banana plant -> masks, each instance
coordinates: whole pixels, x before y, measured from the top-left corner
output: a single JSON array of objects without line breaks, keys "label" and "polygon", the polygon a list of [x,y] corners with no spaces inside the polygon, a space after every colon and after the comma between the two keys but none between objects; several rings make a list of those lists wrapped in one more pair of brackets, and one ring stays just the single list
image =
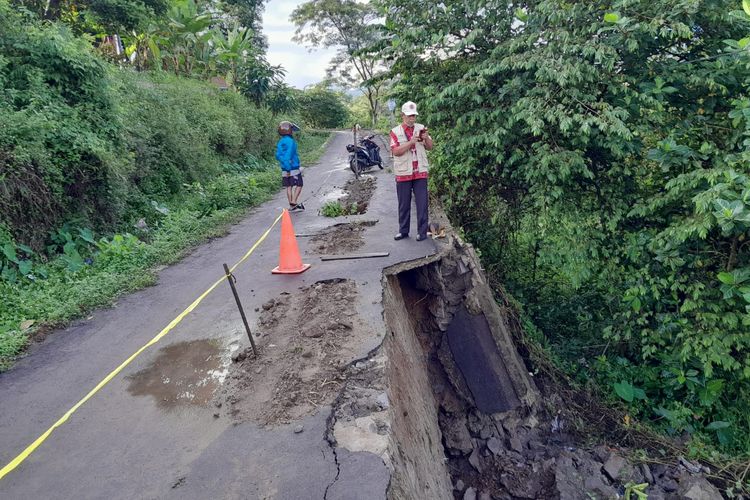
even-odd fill
[{"label": "banana plant", "polygon": [[159,46],[163,38],[160,34],[157,26],[150,26],[147,31],[140,33],[133,31],[127,38],[130,43],[126,46],[125,51],[126,56],[135,67],[136,71],[142,71],[148,69],[162,70],[162,61],[161,50]]},{"label": "banana plant", "polygon": [[219,62],[226,70],[226,80],[229,84],[234,86],[238,79],[238,70],[239,66],[250,58],[255,56],[257,52],[253,44],[252,35],[252,31],[247,28],[243,28],[236,26],[225,35],[219,31],[214,31],[212,41],[215,53]]},{"label": "banana plant", "polygon": [[194,0],[183,0],[174,4],[167,14],[168,21],[165,45],[168,62],[175,74],[183,74],[190,75],[194,70],[195,64],[200,61],[200,54],[212,38],[212,34],[209,28],[214,20],[211,13],[199,10]]}]

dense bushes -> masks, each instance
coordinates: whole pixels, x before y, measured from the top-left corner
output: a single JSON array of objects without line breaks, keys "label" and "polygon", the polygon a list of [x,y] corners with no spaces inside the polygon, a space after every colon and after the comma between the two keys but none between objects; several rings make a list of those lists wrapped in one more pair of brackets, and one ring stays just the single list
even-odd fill
[{"label": "dense bushes", "polygon": [[423,104],[425,124],[438,128],[434,182],[457,221],[482,251],[485,264],[512,289],[555,353],[582,382],[594,380],[613,398],[627,404],[632,414],[675,434],[693,433],[741,454],[750,450],[750,238],[750,42],[750,13],[741,12],[741,1],[688,2],[644,1],[545,1],[485,4],[480,16],[470,2],[426,9],[403,0],[384,0],[392,43],[388,55],[395,59],[394,73],[402,73],[401,95]]},{"label": "dense bushes", "polygon": [[[119,294],[153,282],[152,266],[172,262],[206,237],[221,234],[226,223],[239,217],[245,209],[267,199],[279,188],[278,171],[272,158],[276,138],[276,118],[235,91],[222,91],[209,83],[159,72],[138,72],[104,63],[84,38],[78,38],[61,23],[41,22],[8,7],[7,0],[0,0],[0,372],[8,366],[36,329],[58,325],[112,299]],[[314,161],[328,135],[303,131],[299,138],[302,161]]]},{"label": "dense bushes", "polygon": [[148,74],[118,71],[116,86],[123,124],[122,137],[134,164],[129,178],[136,189],[133,196],[162,199],[170,197],[183,189],[183,185],[207,179],[217,173],[221,162],[238,160],[247,150],[261,156],[270,155],[276,138],[270,113],[257,109],[236,92],[221,92],[202,82],[176,77],[163,73]]},{"label": "dense bushes", "polygon": [[105,64],[92,55],[88,43],[75,38],[65,27],[22,22],[4,2],[0,2],[0,138],[0,171],[4,179],[0,191],[0,216],[19,240],[40,248],[49,230],[61,224],[64,217],[76,215],[99,223],[114,221],[118,209],[98,194],[111,193],[113,199],[120,199],[124,189],[123,176],[127,174],[128,162],[118,154],[123,146],[118,133],[119,124],[115,96],[109,85]]},{"label": "dense bushes", "polygon": [[4,180],[0,189],[0,217],[17,241],[28,244],[35,250],[42,250],[49,232],[67,220],[78,219],[81,225],[105,230],[144,216],[141,207],[154,199],[162,200],[178,193],[183,185],[211,178],[222,162],[237,160],[247,150],[262,155],[271,150],[275,139],[270,114],[256,108],[235,92],[222,92],[206,83],[159,74],[136,73],[110,68],[95,55],[87,42],[73,36],[65,26],[23,19],[2,1],[0,8],[0,169]]}]

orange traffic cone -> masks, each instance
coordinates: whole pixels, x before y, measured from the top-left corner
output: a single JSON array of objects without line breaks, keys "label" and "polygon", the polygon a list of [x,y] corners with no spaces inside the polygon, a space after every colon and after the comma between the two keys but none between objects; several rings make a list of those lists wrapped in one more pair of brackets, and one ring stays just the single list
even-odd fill
[{"label": "orange traffic cone", "polygon": [[273,269],[271,273],[278,274],[296,274],[304,272],[310,267],[310,264],[304,264],[303,265],[290,216],[285,208],[282,215],[279,266]]}]

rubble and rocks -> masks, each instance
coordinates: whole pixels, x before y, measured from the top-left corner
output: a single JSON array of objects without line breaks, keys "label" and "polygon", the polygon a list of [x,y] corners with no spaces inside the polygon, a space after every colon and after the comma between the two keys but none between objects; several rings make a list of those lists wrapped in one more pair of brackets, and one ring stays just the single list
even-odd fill
[{"label": "rubble and rocks", "polygon": [[334,446],[353,452],[365,451],[380,457],[385,463],[389,463],[388,447],[391,430],[390,403],[386,393],[385,374],[385,359],[379,349],[370,354],[367,359],[361,360],[346,368],[344,375],[346,381],[333,407],[332,417],[329,421],[327,440]]},{"label": "rubble and rocks", "polygon": [[407,310],[414,319],[418,343],[423,349],[434,399],[438,406],[438,421],[454,499],[494,499],[523,498],[598,499],[623,498],[626,486],[647,483],[646,492],[650,498],[690,498],[695,500],[722,498],[717,489],[699,474],[705,472],[701,465],[682,459],[678,465],[653,467],[635,462],[628,455],[628,450],[610,446],[582,446],[585,438],[573,434],[563,412],[555,410],[565,403],[553,394],[544,394],[547,405],[521,404],[517,409],[495,413],[485,413],[479,410],[473,391],[447,345],[451,322],[461,307],[475,314],[482,311],[482,304],[474,298],[470,289],[469,273],[473,267],[473,260],[444,259],[430,268],[420,269],[401,281],[402,287],[414,287],[403,292]]}]

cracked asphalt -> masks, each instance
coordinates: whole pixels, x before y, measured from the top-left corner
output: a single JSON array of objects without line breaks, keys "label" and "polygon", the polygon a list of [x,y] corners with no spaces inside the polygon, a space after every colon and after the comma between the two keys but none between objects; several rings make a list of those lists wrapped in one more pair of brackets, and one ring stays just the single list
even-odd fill
[{"label": "cracked asphalt", "polygon": [[[128,498],[367,499],[384,498],[390,475],[382,460],[372,453],[333,449],[325,437],[331,408],[321,406],[315,415],[270,429],[217,417],[211,405],[159,405],[152,398],[128,392],[128,378],[150,366],[164,349],[188,342],[213,341],[227,352],[228,346],[248,344],[229,286],[220,286],[159,343],[146,350],[57,430],[22,464],[0,481],[0,499],[57,498]],[[282,191],[273,200],[253,210],[225,236],[198,247],[182,261],[160,271],[157,285],[120,298],[115,305],[52,334],[0,378],[0,465],[5,465],[36,439],[104,377],[147,342],[223,274],[222,263],[234,264],[273,222],[287,202]],[[352,176],[346,165],[348,132],[334,135],[321,161],[305,170],[305,212],[292,214],[296,232],[312,234],[339,222],[378,221],[363,233],[365,244],[358,252],[391,252],[387,258],[322,262],[318,255],[306,253],[309,238],[297,238],[304,261],[313,265],[304,275],[274,276],[269,271],[278,264],[279,227],[234,274],[251,327],[258,321],[255,309],[271,298],[324,279],[347,278],[358,283],[357,313],[377,334],[363,342],[353,359],[363,358],[381,343],[386,329],[383,322],[381,277],[384,267],[426,256],[436,251],[433,241],[392,241],[397,229],[394,177],[386,171],[372,171],[378,184],[366,214],[330,220],[317,214],[326,194],[342,187]],[[297,425],[303,425],[303,432],[293,432]]]}]

